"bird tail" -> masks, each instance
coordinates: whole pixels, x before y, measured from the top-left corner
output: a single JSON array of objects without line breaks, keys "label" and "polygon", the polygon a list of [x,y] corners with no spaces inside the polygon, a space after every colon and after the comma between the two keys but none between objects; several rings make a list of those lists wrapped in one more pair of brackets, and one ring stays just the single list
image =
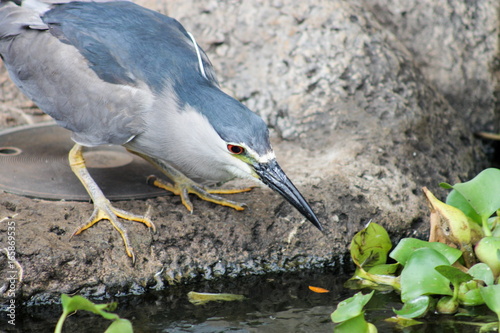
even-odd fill
[{"label": "bird tail", "polygon": [[[44,24],[40,17],[47,11],[51,9],[54,5],[70,2],[76,0],[0,0],[0,39],[17,35],[27,28],[39,30],[47,30],[48,26]],[[130,0],[79,0],[77,1],[90,2],[100,2],[123,1],[132,1]]]},{"label": "bird tail", "polygon": [[38,12],[32,9],[26,8],[24,6],[20,6],[12,1],[0,0],[0,39],[15,36],[19,34],[27,28],[41,30],[49,29],[42,21]]},{"label": "bird tail", "polygon": [[17,5],[20,6],[21,6],[22,1],[20,0],[0,0],[0,7],[8,3],[12,2]]}]

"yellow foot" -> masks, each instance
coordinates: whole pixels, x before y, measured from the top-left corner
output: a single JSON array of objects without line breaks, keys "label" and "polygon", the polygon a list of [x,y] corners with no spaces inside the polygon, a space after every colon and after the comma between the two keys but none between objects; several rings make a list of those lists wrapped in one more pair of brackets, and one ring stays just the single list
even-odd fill
[{"label": "yellow foot", "polygon": [[107,198],[98,203],[94,203],[95,208],[88,222],[80,227],[72,234],[70,238],[78,234],[91,227],[98,222],[102,220],[109,220],[113,226],[120,234],[124,242],[125,248],[128,256],[131,257],[133,262],[135,262],[135,255],[129,240],[128,235],[126,230],[119,221],[117,217],[124,219],[139,222],[144,224],[155,232],[156,230],[155,226],[149,217],[150,210],[149,208],[144,216],[136,215],[120,209],[113,207]]},{"label": "yellow foot", "polygon": [[180,196],[183,204],[191,213],[193,210],[193,206],[188,195],[193,194],[206,201],[212,202],[220,205],[230,207],[239,211],[244,210],[246,204],[228,200],[213,194],[232,194],[246,192],[254,189],[252,187],[237,189],[222,189],[218,188],[210,189],[196,183],[187,178],[180,182],[173,184],[167,182],[154,176],[149,176],[147,182],[150,184],[166,190]]}]

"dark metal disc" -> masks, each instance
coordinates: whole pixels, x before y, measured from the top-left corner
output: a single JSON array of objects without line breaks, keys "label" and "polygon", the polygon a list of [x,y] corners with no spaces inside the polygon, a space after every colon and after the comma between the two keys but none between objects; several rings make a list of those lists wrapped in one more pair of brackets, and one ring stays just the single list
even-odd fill
[{"label": "dark metal disc", "polygon": [[[86,201],[90,199],[85,189],[69,167],[68,158],[68,153],[75,143],[70,138],[71,132],[52,123],[24,126],[18,127],[0,132],[0,190],[29,197],[44,199]],[[166,195],[165,191],[146,184],[146,177],[159,171],[139,157],[127,152],[122,146],[101,146],[92,148],[85,148],[84,155],[89,172],[100,187],[108,199],[115,200],[141,199]]]}]

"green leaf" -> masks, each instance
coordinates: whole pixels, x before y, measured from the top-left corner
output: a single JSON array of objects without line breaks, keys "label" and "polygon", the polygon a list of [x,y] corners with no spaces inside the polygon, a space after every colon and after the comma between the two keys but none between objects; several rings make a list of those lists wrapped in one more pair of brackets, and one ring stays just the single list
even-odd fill
[{"label": "green leaf", "polygon": [[379,284],[379,283],[369,280],[363,277],[358,276],[354,276],[348,280],[344,283],[344,288],[352,289],[356,290],[369,288],[373,290],[384,291],[389,291],[394,290],[394,288],[388,285]]},{"label": "green leaf", "polygon": [[371,333],[369,323],[365,321],[364,314],[359,314],[359,315],[342,322],[334,327],[334,333],[354,333],[352,332],[361,333]]},{"label": "green leaf", "polygon": [[87,299],[83,297],[78,295],[71,297],[62,293],[61,298],[63,309],[69,313],[80,310],[88,311],[100,315],[106,319],[113,320],[119,319],[119,316],[113,313],[106,312],[105,310],[113,311],[117,308],[117,303],[115,302],[104,304],[95,304]]},{"label": "green leaf", "polygon": [[434,269],[436,266],[449,264],[448,259],[442,254],[431,248],[424,247],[416,250],[409,257],[401,274],[401,298],[404,303],[423,295],[430,295],[434,294],[445,295],[453,295],[452,291],[450,287],[450,281]]},{"label": "green leaf", "polygon": [[[364,270],[363,268],[358,267],[355,272],[353,276],[349,281],[358,281],[353,284],[344,285],[348,288],[357,289],[368,287],[379,290],[388,290],[383,286],[388,286],[393,289],[400,290],[400,282],[398,277],[392,275],[380,274],[373,274]],[[393,269],[386,266],[393,266],[391,265],[379,265],[369,269],[372,270],[377,271],[379,266],[383,266],[387,269],[380,269],[383,271],[391,270]],[[361,288],[357,288],[356,285],[359,287]],[[365,282],[369,281],[369,283]]]},{"label": "green leaf", "polygon": [[394,312],[400,317],[409,319],[416,318],[424,316],[427,312],[431,304],[429,296],[421,296],[406,302],[405,302],[401,310],[397,310],[393,309]]},{"label": "green leaf", "polygon": [[[83,297],[78,295],[71,297],[65,294],[61,294],[61,303],[63,308],[63,312],[57,323],[55,330],[55,333],[61,333],[64,322],[67,316],[72,313],[79,310],[89,311],[90,312],[101,315],[105,319],[113,320],[114,322],[106,332],[126,332],[124,333],[132,332],[132,326],[128,320],[122,319],[117,315],[106,311],[106,310],[111,311],[115,310],[117,306],[116,302],[104,304],[95,304]],[[128,322],[130,327],[129,331],[124,328],[128,325],[124,322]],[[113,324],[116,326],[120,329],[113,328]],[[116,321],[120,321],[120,323],[115,324]]]},{"label": "green leaf", "polygon": [[482,324],[478,332],[479,333],[494,332],[498,332],[499,330],[499,322],[494,322],[492,323],[488,323]]},{"label": "green leaf", "polygon": [[496,313],[500,321],[500,286],[498,283],[497,285],[493,285],[485,287],[480,288],[480,291],[483,298],[486,304],[492,311]]},{"label": "green leaf", "polygon": [[189,302],[195,305],[200,305],[205,304],[211,301],[215,301],[219,302],[224,301],[241,301],[245,299],[245,296],[241,295],[234,294],[220,293],[200,293],[191,291],[187,294]]},{"label": "green leaf", "polygon": [[485,237],[479,241],[475,248],[475,253],[478,259],[482,262],[487,264],[492,270],[493,274],[495,277],[500,275],[500,260],[498,254],[500,250],[500,237]]},{"label": "green leaf", "polygon": [[483,281],[486,285],[492,285],[494,282],[494,277],[493,273],[491,269],[487,264],[483,263],[479,263],[469,268],[468,272],[475,280],[479,280]]},{"label": "green leaf", "polygon": [[437,242],[429,242],[413,238],[403,238],[395,248],[390,254],[389,256],[404,266],[407,262],[408,258],[418,249],[422,248],[426,248],[433,249],[443,255],[447,260],[447,264],[452,264],[458,260],[462,256],[462,252],[445,244]]},{"label": "green leaf", "polygon": [[482,218],[475,210],[461,193],[456,190],[452,190],[448,195],[446,199],[446,204],[450,205],[461,210],[464,214],[472,220],[480,225],[483,223]]},{"label": "green leaf", "polygon": [[391,317],[384,320],[387,322],[396,323],[397,327],[402,328],[404,328],[416,325],[422,324],[424,323],[413,319],[409,319],[404,317],[396,316],[398,317]]},{"label": "green leaf", "polygon": [[496,237],[500,237],[500,212],[498,209],[495,215],[489,219],[488,220],[488,225],[489,227],[492,231],[492,236]]},{"label": "green leaf", "polygon": [[333,322],[337,323],[344,322],[348,320],[363,314],[363,308],[369,301],[373,297],[374,291],[369,294],[364,295],[360,292],[349,298],[341,302],[337,305],[337,309],[332,313],[331,318]]},{"label": "green leaf", "polygon": [[387,259],[387,255],[392,246],[390,239],[385,229],[381,226],[372,222],[362,230],[355,235],[351,241],[350,250],[351,256],[355,264],[366,269],[381,264],[385,264]]},{"label": "green leaf", "polygon": [[490,168],[485,170],[484,170],[471,180],[467,182],[455,184],[453,188],[461,194],[475,211],[479,215],[481,216],[483,221],[484,221],[493,214],[496,210],[500,208],[500,169]]},{"label": "green leaf", "polygon": [[382,275],[391,275],[395,274],[395,273],[400,266],[398,262],[394,264],[383,264],[372,267],[367,271],[369,274]]},{"label": "green leaf", "polygon": [[439,186],[444,189],[453,189],[453,186],[447,183],[443,182],[438,184],[440,185]]},{"label": "green leaf", "polygon": [[461,283],[467,282],[473,279],[474,278],[470,275],[461,271],[461,270],[455,267],[448,265],[442,265],[440,266],[436,266],[435,269],[437,271],[446,278],[451,281],[452,284],[457,285]]},{"label": "green leaf", "polygon": [[120,318],[114,321],[113,322],[108,328],[105,332],[106,333],[133,333],[133,328],[131,323],[129,320]]},{"label": "green leaf", "polygon": [[480,293],[480,288],[478,282],[475,280],[467,282],[460,285],[458,291],[458,298],[461,304],[468,306],[476,306],[484,304],[484,301]]}]

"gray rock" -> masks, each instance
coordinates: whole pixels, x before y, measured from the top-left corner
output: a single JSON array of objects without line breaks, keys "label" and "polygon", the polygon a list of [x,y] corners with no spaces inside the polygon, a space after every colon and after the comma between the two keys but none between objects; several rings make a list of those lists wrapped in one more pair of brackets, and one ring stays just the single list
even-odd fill
[{"label": "gray rock", "polygon": [[398,1],[370,1],[363,2],[373,13],[382,25],[396,35],[412,54],[415,63],[435,89],[443,95],[455,109],[469,119],[474,131],[495,130],[499,124],[495,122],[495,110],[498,70],[498,14],[500,3],[494,0],[482,1]]}]

